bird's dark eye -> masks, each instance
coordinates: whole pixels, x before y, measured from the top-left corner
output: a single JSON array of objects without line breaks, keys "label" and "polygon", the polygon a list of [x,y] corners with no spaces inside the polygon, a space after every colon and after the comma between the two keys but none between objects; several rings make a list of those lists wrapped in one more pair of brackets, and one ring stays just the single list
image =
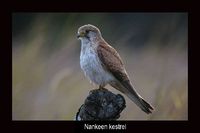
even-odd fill
[{"label": "bird's dark eye", "polygon": [[84,31],[87,33],[89,33],[89,30]]}]

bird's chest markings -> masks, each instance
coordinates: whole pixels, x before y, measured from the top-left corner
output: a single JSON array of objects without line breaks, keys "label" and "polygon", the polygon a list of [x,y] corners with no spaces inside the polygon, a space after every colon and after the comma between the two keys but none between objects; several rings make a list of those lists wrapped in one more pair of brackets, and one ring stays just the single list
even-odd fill
[{"label": "bird's chest markings", "polygon": [[81,67],[85,72],[88,76],[88,74],[90,75],[92,74],[93,76],[98,74],[101,68],[101,64],[98,62],[98,58],[97,55],[96,55],[94,50],[89,48],[82,52],[81,57]]},{"label": "bird's chest markings", "polygon": [[97,84],[107,84],[111,79],[112,78],[109,73],[105,71],[102,67],[98,57],[94,48],[89,47],[81,50],[80,64],[82,69],[85,73],[86,76],[90,78],[89,79],[93,82]]}]

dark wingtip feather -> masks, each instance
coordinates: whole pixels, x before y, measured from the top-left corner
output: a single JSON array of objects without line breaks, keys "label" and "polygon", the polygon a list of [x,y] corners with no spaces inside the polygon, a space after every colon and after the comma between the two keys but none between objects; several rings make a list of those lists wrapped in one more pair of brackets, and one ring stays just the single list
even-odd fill
[{"label": "dark wingtip feather", "polygon": [[150,111],[155,109],[148,103],[143,99],[141,97],[141,101],[143,102],[141,102],[144,108],[141,109],[148,114],[152,113],[152,111]]}]

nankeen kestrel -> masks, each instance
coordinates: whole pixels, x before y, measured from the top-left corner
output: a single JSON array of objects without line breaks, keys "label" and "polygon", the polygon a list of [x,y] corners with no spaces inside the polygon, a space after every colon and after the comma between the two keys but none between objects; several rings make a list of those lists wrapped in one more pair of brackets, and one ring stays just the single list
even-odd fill
[{"label": "nankeen kestrel", "polygon": [[125,69],[124,65],[120,56],[115,49],[106,42],[102,37],[100,30],[96,27],[92,25],[88,24],[88,25],[81,26],[78,30],[78,34],[77,36],[81,41],[81,45],[80,64],[81,68],[84,72],[87,77],[94,83],[100,86],[98,87],[102,89],[105,85],[109,84],[126,95],[138,106],[145,112],[148,113],[146,114],[152,113],[153,107],[142,98],[136,91],[129,79],[129,77]]}]

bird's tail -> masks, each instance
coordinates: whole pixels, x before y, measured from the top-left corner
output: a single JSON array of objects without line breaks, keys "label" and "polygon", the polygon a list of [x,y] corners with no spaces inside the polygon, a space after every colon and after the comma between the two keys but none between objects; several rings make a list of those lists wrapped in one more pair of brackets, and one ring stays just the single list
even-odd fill
[{"label": "bird's tail", "polygon": [[135,104],[141,108],[141,110],[142,110],[146,113],[148,113],[146,114],[152,113],[153,107],[140,96],[135,90],[132,86],[130,82],[128,81],[127,83],[123,83],[124,88],[125,86],[125,90],[124,92]]}]

